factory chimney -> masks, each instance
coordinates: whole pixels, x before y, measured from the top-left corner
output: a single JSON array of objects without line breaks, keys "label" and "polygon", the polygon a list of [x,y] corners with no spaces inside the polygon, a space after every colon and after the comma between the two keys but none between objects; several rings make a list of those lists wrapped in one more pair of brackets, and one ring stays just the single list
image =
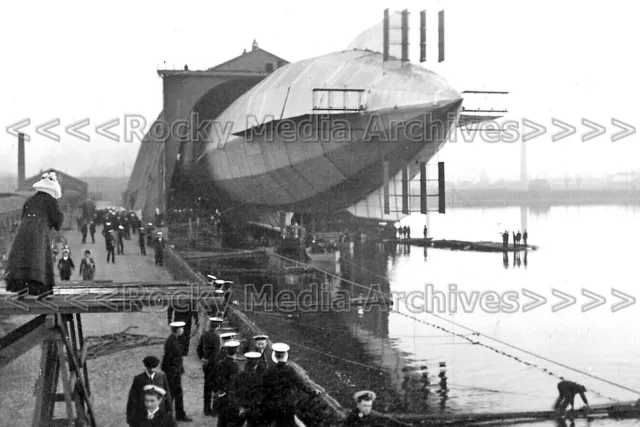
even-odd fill
[{"label": "factory chimney", "polygon": [[19,132],[18,137],[18,189],[20,189],[24,186],[26,178],[25,173],[25,155],[24,134]]}]

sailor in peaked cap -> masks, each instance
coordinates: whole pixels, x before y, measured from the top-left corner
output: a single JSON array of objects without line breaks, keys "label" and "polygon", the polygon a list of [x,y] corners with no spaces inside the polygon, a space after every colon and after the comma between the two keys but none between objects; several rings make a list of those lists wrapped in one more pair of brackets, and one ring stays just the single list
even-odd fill
[{"label": "sailor in peaked cap", "polygon": [[373,391],[363,390],[354,394],[354,398],[356,406],[350,413],[345,421],[345,425],[349,426],[364,425],[374,425],[369,423],[375,423],[376,419],[371,412],[373,403],[376,399],[376,395]]},{"label": "sailor in peaked cap", "polygon": [[218,331],[223,319],[219,317],[210,317],[208,326],[201,337],[196,351],[199,359],[201,360],[204,377],[204,388],[203,392],[204,416],[214,416],[214,411],[212,405],[212,400],[214,388],[215,376],[215,365],[222,346],[221,340]]},{"label": "sailor in peaked cap", "polygon": [[274,363],[281,363],[279,362],[287,363],[288,359],[290,347],[286,344],[282,343],[275,343],[272,347],[273,352],[271,357]]},{"label": "sailor in peaked cap", "polygon": [[303,381],[291,366],[286,363],[288,359],[289,345],[282,343],[276,343],[272,345],[273,352],[272,357],[276,364],[269,369],[263,376],[263,384],[264,396],[263,405],[264,409],[270,413],[273,420],[278,425],[296,425],[295,417],[296,411],[296,400],[289,397],[296,395],[301,392],[305,392],[313,396],[318,393]]},{"label": "sailor in peaked cap", "polygon": [[162,361],[161,368],[166,374],[168,381],[170,392],[175,401],[175,416],[177,421],[190,421],[184,410],[184,406],[181,377],[184,372],[183,361],[183,348],[180,337],[184,332],[185,321],[174,321],[169,324],[172,331],[165,344],[164,349],[164,355]]},{"label": "sailor in peaked cap", "polygon": [[218,362],[215,369],[216,373],[215,389],[217,394],[217,398],[220,411],[218,418],[218,425],[229,425],[237,420],[238,414],[237,408],[231,398],[230,393],[232,385],[232,378],[240,371],[235,361],[235,356],[240,345],[240,341],[231,340],[224,343],[224,348],[227,354],[222,361]]},{"label": "sailor in peaked cap", "polygon": [[167,391],[161,387],[151,384],[144,387],[144,405],[146,409],[145,413],[137,421],[135,425],[145,425],[164,426],[175,425],[175,421],[173,421],[173,416],[165,411],[161,406],[163,399],[167,393]]},{"label": "sailor in peaked cap", "polygon": [[268,369],[269,365],[266,352],[267,346],[268,336],[263,334],[253,336],[254,343],[255,341],[254,350],[261,355],[258,362],[258,369],[257,367],[259,373],[264,373]]}]

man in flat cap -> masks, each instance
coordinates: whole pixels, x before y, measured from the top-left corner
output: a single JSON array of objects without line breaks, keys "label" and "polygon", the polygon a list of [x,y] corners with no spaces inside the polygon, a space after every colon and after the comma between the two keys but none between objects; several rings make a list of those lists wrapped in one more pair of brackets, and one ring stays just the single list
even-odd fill
[{"label": "man in flat cap", "polygon": [[267,350],[266,352],[268,336],[260,334],[253,337],[255,343],[253,351],[254,351],[260,354],[258,361],[257,372],[264,375],[270,366],[270,364],[267,358]]},{"label": "man in flat cap", "polygon": [[372,405],[376,398],[376,393],[366,390],[364,391],[360,391],[354,394],[354,398],[356,406],[347,417],[344,423],[345,426],[370,426],[372,427],[385,425],[382,419],[372,414]]},{"label": "man in flat cap", "polygon": [[153,246],[155,253],[155,264],[158,266],[163,266],[164,253],[165,245],[165,241],[163,237],[162,232],[157,232],[157,235],[153,242]]},{"label": "man in flat cap", "polygon": [[174,322],[170,324],[172,332],[165,344],[161,368],[165,373],[167,377],[170,392],[175,402],[175,413],[177,421],[183,421],[188,422],[192,421],[186,414],[184,410],[183,393],[181,382],[181,377],[184,372],[182,354],[182,346],[179,340],[180,335],[184,333],[184,322]]},{"label": "man in flat cap", "polygon": [[275,422],[277,426],[296,426],[296,409],[299,393],[303,391],[316,396],[316,391],[308,387],[301,379],[291,366],[287,364],[288,359],[289,345],[282,343],[275,343],[272,347],[272,359],[275,364],[267,372],[263,378],[263,384],[265,397],[263,402],[264,416],[265,421]]},{"label": "man in flat cap", "polygon": [[144,402],[144,387],[150,385],[154,385],[163,389],[167,392],[163,398],[161,406],[166,413],[173,414],[172,405],[168,382],[164,373],[156,371],[161,361],[156,357],[151,355],[143,358],[143,363],[145,367],[145,372],[135,376],[131,387],[129,393],[126,411],[127,417],[127,423],[131,426],[138,426],[146,412]]},{"label": "man in flat cap", "polygon": [[167,390],[152,384],[151,384],[144,387],[143,391],[144,395],[144,401],[145,411],[140,421],[135,427],[176,427],[177,425],[176,421],[171,414],[167,413],[163,408],[162,402],[166,399]]},{"label": "man in flat cap", "polygon": [[215,371],[216,371],[215,389],[217,394],[218,414],[218,427],[225,427],[234,425],[238,422],[239,408],[231,398],[231,386],[232,378],[238,373],[239,369],[235,361],[235,356],[240,345],[240,341],[230,340],[224,343],[224,349],[226,352],[225,358],[217,363]]},{"label": "man in flat cap", "polygon": [[146,233],[144,227],[139,227],[138,239],[138,243],[140,248],[140,251],[143,256],[146,256],[146,244],[145,239]]},{"label": "man in flat cap", "polygon": [[244,371],[232,377],[231,384],[231,399],[239,406],[240,410],[238,425],[245,425],[244,422],[249,427],[257,427],[261,425],[262,415],[261,407],[264,395],[262,384],[262,375],[258,370],[261,353],[257,352],[248,352],[243,355],[246,359],[246,363]]},{"label": "man in flat cap", "polygon": [[204,391],[203,395],[204,407],[204,415],[209,416],[213,415],[212,408],[212,395],[215,377],[213,375],[216,357],[220,350],[221,346],[220,336],[217,332],[223,321],[221,317],[210,317],[207,328],[201,337],[197,349],[197,354],[202,363],[204,378]]}]

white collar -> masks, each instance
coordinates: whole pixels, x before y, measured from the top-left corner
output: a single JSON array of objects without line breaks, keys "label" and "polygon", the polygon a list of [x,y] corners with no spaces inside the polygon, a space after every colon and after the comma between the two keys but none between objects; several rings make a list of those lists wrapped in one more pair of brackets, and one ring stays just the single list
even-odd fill
[{"label": "white collar", "polygon": [[157,412],[159,409],[159,405],[158,408],[157,408],[152,412],[147,411],[147,416],[148,418],[152,418]]},{"label": "white collar", "polygon": [[151,374],[149,374],[149,373],[145,371],[146,375],[152,380],[154,379],[156,372],[154,372]]}]

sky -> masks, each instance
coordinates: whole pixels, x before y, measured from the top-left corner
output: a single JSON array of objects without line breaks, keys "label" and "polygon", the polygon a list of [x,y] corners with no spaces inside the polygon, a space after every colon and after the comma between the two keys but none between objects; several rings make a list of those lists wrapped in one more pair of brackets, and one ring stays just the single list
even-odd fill
[{"label": "sky", "polygon": [[[17,169],[17,141],[5,128],[28,117],[32,123],[21,130],[31,136],[26,149],[28,176],[50,166],[74,175],[86,174],[128,176],[134,163],[140,142],[116,142],[95,133],[94,126],[118,118],[121,123],[111,130],[123,138],[125,114],[143,115],[150,125],[162,109],[162,82],[156,71],[160,68],[206,69],[239,55],[256,39],[260,47],[292,62],[345,49],[357,35],[381,20],[384,9],[410,11],[410,58],[419,62],[419,10],[428,9],[428,54],[436,52],[436,13],[441,7],[446,13],[446,62],[439,64],[429,55],[426,66],[444,77],[458,90],[510,91],[505,99],[482,99],[472,107],[508,108],[506,119],[522,122],[523,118],[548,127],[549,133],[527,142],[528,169],[530,178],[559,177],[570,175],[595,176],[639,169],[638,133],[613,143],[610,136],[620,130],[610,126],[613,118],[637,127],[640,119],[636,105],[640,92],[636,78],[640,70],[634,45],[640,37],[637,21],[640,3],[618,0],[598,2],[479,0],[433,1],[324,1],[320,3],[293,1],[183,1],[179,2],[159,1],[113,1],[101,4],[83,1],[32,1],[0,3],[0,36],[3,61],[0,72],[0,173],[14,173]],[[485,175],[491,180],[518,179],[520,172],[520,142],[461,142],[460,136],[457,143],[448,143],[434,160],[447,162],[447,180],[473,180]],[[606,127],[606,134],[584,143],[579,136],[590,130],[580,124],[583,117]],[[90,125],[81,130],[90,136],[88,143],[64,133],[64,127],[88,117]],[[577,134],[553,143],[550,136],[561,131],[551,124],[552,118],[576,126]],[[52,119],[61,119],[53,131],[61,135],[60,143],[35,133],[35,127]]]}]

